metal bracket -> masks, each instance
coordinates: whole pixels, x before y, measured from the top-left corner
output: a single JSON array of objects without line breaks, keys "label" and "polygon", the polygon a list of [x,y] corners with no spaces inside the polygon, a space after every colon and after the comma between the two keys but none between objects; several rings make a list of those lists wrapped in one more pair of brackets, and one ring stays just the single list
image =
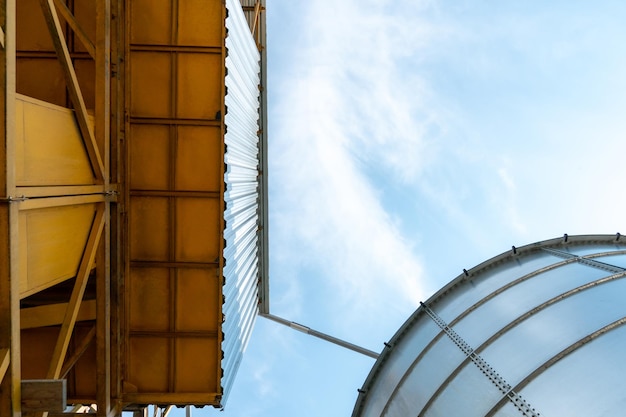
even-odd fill
[{"label": "metal bracket", "polygon": [[120,193],[116,190],[109,190],[104,193],[104,194],[107,201],[111,201],[116,202],[118,198],[119,194]]},{"label": "metal bracket", "polygon": [[24,196],[16,197],[13,196],[10,196],[6,197],[0,198],[0,203],[4,203],[8,204],[17,202],[21,202],[27,200],[28,200],[28,198]]}]

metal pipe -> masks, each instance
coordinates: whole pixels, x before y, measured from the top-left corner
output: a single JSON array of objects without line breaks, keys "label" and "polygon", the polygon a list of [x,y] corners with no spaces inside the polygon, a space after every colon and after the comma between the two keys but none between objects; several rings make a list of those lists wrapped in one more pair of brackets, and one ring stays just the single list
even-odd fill
[{"label": "metal pipe", "polygon": [[288,327],[321,339],[370,357],[376,359],[378,358],[379,354],[375,352],[334,337],[289,320],[267,313],[260,314],[260,316],[281,324]]}]

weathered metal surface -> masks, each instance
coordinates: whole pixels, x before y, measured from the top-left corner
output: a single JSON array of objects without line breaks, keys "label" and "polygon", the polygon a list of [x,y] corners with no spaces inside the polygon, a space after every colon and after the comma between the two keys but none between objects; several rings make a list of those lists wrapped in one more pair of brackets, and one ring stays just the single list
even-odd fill
[{"label": "weathered metal surface", "polygon": [[[0,248],[8,263],[0,272],[0,295],[14,302],[2,304],[0,321],[11,324],[0,340],[0,371],[5,374],[1,410],[19,410],[19,398],[9,395],[19,379],[66,378],[69,403],[98,404],[98,415],[113,415],[138,404],[223,405],[256,316],[261,294],[267,294],[266,266],[263,195],[263,111],[259,112],[260,43],[265,39],[262,1],[246,8],[247,23],[238,1],[202,0],[97,0],[93,1],[33,0],[1,1],[8,14],[2,25],[6,74],[16,74],[17,81],[4,77],[5,139],[1,155]],[[226,7],[239,21],[226,38]],[[230,65],[231,81],[226,80],[226,66]],[[20,296],[23,312],[16,312]],[[226,154],[225,139],[233,151]],[[226,42],[231,50],[227,65]]]},{"label": "weathered metal surface", "polygon": [[129,119],[127,124],[128,156],[127,198],[129,215],[128,228],[128,267],[126,301],[128,307],[125,332],[126,366],[124,401],[158,404],[186,404],[190,394],[198,404],[221,405],[222,273],[223,183],[224,45],[224,7],[221,1],[170,1],[138,0],[131,2],[128,12],[127,81]]}]

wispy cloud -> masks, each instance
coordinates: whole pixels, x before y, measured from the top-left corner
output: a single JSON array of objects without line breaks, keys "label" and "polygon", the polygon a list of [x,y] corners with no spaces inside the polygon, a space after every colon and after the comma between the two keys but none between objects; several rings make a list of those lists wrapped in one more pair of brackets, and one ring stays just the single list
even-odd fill
[{"label": "wispy cloud", "polygon": [[363,167],[386,177],[387,185],[414,182],[426,164],[429,147],[424,133],[437,124],[436,115],[425,110],[427,92],[417,75],[412,77],[403,66],[411,59],[417,45],[428,36],[428,26],[419,27],[404,25],[405,16],[396,14],[388,2],[372,2],[366,7],[355,1],[335,2],[330,14],[327,4],[312,2],[301,27],[305,39],[316,38],[306,52],[290,65],[299,78],[279,87],[281,92],[272,134],[272,167],[273,231],[286,246],[276,249],[291,254],[291,262],[315,262],[321,280],[337,293],[336,302],[352,302],[355,316],[378,301],[383,287],[388,300],[398,300],[398,305],[405,305],[403,316],[424,297],[423,268],[409,237],[381,202],[381,193]]},{"label": "wispy cloud", "polygon": [[[626,56],[618,43],[624,36],[624,5],[616,1],[590,5],[584,2],[499,2],[392,0],[279,1],[280,18],[268,23],[270,61],[271,301],[272,312],[373,349],[392,334],[421,300],[462,271],[510,247],[569,233],[625,233],[623,210],[626,194],[620,192],[622,159],[626,151],[624,111]],[[256,412],[236,412],[232,415],[349,415],[358,382],[345,380],[350,373],[367,372],[370,362],[345,371],[348,361],[329,348],[329,354],[305,336],[259,318],[246,360],[254,371],[240,395]],[[324,404],[304,388],[327,387]],[[331,403],[333,410],[316,408]]]}]

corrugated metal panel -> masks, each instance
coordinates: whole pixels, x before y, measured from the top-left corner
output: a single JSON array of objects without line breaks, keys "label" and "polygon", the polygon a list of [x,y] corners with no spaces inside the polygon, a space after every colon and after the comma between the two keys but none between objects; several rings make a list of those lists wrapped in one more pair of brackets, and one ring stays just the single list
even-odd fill
[{"label": "corrugated metal panel", "polygon": [[228,14],[226,25],[229,34],[226,39],[227,55],[226,62],[227,74],[226,78],[225,151],[225,223],[224,238],[226,242],[224,254],[225,303],[223,309],[225,320],[223,326],[224,338],[222,346],[224,353],[222,386],[224,391],[224,401],[228,394],[251,332],[258,311],[259,249],[259,143],[259,111],[260,55],[238,0],[226,0]]}]

